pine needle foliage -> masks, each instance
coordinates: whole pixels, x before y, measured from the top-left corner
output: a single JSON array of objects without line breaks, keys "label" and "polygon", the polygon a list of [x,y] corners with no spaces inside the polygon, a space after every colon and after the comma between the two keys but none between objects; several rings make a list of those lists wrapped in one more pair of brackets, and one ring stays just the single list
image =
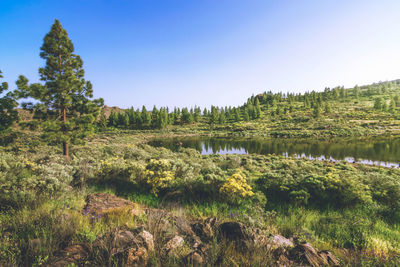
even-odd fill
[{"label": "pine needle foliage", "polygon": [[44,83],[36,83],[28,85],[28,79],[21,75],[17,83],[20,97],[25,98],[29,97],[35,99],[39,103],[23,103],[24,108],[34,110],[35,118],[43,121],[42,125],[44,132],[43,137],[53,143],[62,143],[64,155],[69,158],[69,143],[82,143],[83,139],[94,131],[95,121],[98,115],[100,107],[103,106],[103,99],[90,100],[93,96],[92,84],[84,78],[83,62],[79,55],[74,54],[74,47],[72,42],[69,38],[67,32],[56,19],[49,33],[44,37],[44,41],[41,48],[40,57],[46,61],[45,66],[39,69],[40,80]]}]

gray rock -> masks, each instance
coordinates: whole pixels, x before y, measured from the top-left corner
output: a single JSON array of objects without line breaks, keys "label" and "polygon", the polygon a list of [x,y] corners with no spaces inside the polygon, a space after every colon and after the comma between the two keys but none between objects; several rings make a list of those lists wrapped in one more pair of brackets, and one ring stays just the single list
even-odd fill
[{"label": "gray rock", "polygon": [[165,248],[166,251],[168,255],[172,255],[176,253],[176,250],[184,245],[184,239],[180,236],[176,235],[166,243]]}]

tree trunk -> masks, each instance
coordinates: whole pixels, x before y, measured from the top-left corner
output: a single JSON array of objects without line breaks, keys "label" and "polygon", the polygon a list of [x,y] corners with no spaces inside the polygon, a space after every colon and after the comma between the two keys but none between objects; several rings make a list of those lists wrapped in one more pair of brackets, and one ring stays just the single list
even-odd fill
[{"label": "tree trunk", "polygon": [[[69,155],[69,148],[68,143],[69,142],[65,141],[63,143],[63,154],[66,158],[68,162],[70,158]],[[63,129],[62,129],[65,135],[66,128],[65,125],[67,121],[66,110],[65,106],[62,107],[63,125]],[[60,78],[62,73],[61,62],[61,54],[58,55],[59,61],[59,72]]]},{"label": "tree trunk", "polygon": [[[65,141],[63,143],[63,155],[67,158],[65,159],[69,160],[69,150],[68,143],[69,142]],[[66,113],[66,109],[64,106],[62,110],[63,116],[63,125],[64,123],[63,131],[65,131],[65,125],[67,121]]]},{"label": "tree trunk", "polygon": [[69,149],[68,142],[63,142],[63,154],[68,160],[69,158]]}]

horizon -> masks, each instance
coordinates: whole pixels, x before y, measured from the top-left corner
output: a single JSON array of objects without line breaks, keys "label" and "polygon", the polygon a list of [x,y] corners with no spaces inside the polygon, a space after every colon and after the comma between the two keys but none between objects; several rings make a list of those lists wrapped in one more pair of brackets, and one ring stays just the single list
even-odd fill
[{"label": "horizon", "polygon": [[204,1],[195,3],[154,1],[138,2],[117,1],[112,4],[104,1],[65,1],[5,1],[0,2],[0,24],[9,26],[0,29],[0,37],[3,41],[0,45],[0,68],[12,91],[19,75],[24,75],[32,82],[39,81],[38,68],[45,63],[39,56],[42,41],[55,19],[59,19],[75,46],[75,51],[84,60],[85,77],[94,84],[94,98],[103,97],[107,106],[124,108],[145,106],[150,109],[154,106],[183,107],[240,106],[251,96],[267,91],[289,93],[303,93],[307,91],[321,91],[326,87],[344,86],[348,88],[379,82],[400,79],[400,71],[396,68],[400,58],[400,39],[396,34],[400,19],[397,15],[400,5],[395,1],[353,1],[349,4],[345,1],[311,1],[301,4],[294,1],[276,2],[253,1],[250,5],[245,1]]}]

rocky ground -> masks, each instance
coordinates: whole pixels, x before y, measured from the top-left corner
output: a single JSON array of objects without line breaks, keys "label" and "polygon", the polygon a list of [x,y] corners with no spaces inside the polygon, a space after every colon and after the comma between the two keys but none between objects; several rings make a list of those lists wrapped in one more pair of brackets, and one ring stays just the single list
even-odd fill
[{"label": "rocky ground", "polygon": [[111,214],[128,213],[134,218],[140,216],[145,217],[144,223],[133,229],[125,227],[115,229],[98,238],[92,244],[73,244],[60,251],[57,256],[48,266],[95,266],[103,264],[123,266],[151,266],[149,259],[152,254],[162,258],[179,258],[179,265],[192,266],[218,266],[222,261],[223,253],[214,257],[214,261],[210,263],[210,254],[215,254],[215,243],[232,247],[240,253],[252,250],[271,255],[272,260],[278,266],[340,266],[339,260],[329,251],[320,251],[314,248],[308,243],[300,243],[292,238],[286,238],[280,235],[271,235],[259,229],[249,227],[239,222],[231,221],[221,221],[217,218],[209,218],[203,221],[190,221],[160,209],[146,208],[116,196],[104,193],[89,194],[82,214],[97,218],[107,219]]}]

